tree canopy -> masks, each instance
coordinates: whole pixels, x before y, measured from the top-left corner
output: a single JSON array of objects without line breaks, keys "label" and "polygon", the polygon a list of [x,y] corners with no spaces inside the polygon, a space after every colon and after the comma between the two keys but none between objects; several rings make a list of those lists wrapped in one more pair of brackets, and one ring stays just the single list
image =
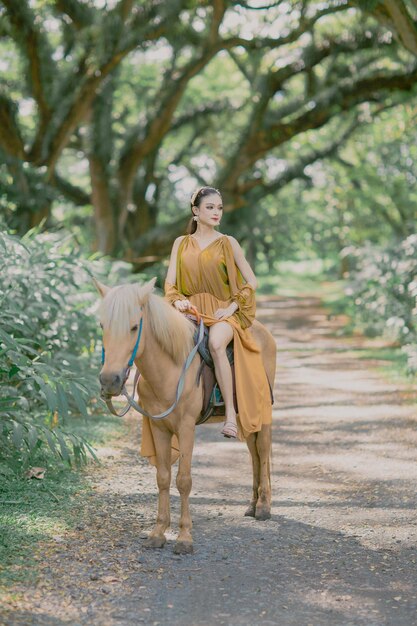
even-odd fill
[{"label": "tree canopy", "polygon": [[[411,47],[406,43],[401,21],[389,2],[290,0],[270,2],[174,0],[170,2],[121,0],[106,4],[76,0],[0,0],[1,91],[0,96],[1,205],[8,224],[21,233],[45,219],[45,228],[63,221],[89,219],[95,234],[95,249],[133,261],[138,267],[166,255],[174,237],[182,232],[189,216],[189,195],[197,184],[210,184],[222,189],[229,228],[237,229],[262,220],[272,199],[293,181],[308,181],[307,167],[336,155],[356,130],[368,124],[385,111],[414,97],[417,68]],[[381,18],[391,10],[391,22]],[[412,20],[412,7],[406,13]]]}]

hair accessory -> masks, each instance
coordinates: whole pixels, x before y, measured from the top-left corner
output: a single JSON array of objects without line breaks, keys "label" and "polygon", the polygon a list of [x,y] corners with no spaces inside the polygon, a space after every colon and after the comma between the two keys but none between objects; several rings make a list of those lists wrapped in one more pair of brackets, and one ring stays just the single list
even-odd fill
[{"label": "hair accessory", "polygon": [[201,187],[194,191],[191,197],[191,202],[193,206],[196,198],[198,194],[204,187]]}]

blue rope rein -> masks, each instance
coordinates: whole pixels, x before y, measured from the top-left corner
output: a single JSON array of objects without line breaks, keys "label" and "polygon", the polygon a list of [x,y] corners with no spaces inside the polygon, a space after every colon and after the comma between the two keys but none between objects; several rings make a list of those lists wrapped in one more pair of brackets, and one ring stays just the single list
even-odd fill
[{"label": "blue rope rein", "polygon": [[[188,355],[183,366],[178,382],[176,392],[174,403],[168,409],[157,415],[153,415],[149,413],[134,400],[135,391],[139,376],[139,370],[136,371],[133,389],[133,396],[129,396],[124,383],[122,393],[126,398],[128,403],[121,413],[117,413],[110,398],[106,398],[105,401],[111,413],[120,417],[124,416],[131,407],[135,408],[141,414],[153,420],[158,420],[163,419],[169,415],[177,406],[181,397],[184,387],[186,374],[193,360],[204,337],[204,325],[201,319],[199,325],[198,337],[194,346]],[[133,364],[138,348],[142,331],[142,322],[143,318],[141,318],[138,336],[131,358],[128,364],[127,374],[126,379],[127,379],[130,368]],[[104,348],[102,350],[102,363],[104,363],[105,353]]]},{"label": "blue rope rein", "polygon": [[[143,323],[143,316],[140,321],[139,329],[137,339],[130,359],[128,363],[128,367],[131,368],[134,362],[137,353],[141,338]],[[102,356],[101,361],[102,365],[104,365],[105,359],[105,350],[103,345],[102,347]]]}]

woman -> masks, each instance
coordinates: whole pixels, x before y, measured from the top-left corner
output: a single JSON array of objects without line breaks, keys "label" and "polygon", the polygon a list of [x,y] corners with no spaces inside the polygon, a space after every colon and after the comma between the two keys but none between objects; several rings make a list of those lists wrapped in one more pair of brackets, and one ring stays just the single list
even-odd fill
[{"label": "woman", "polygon": [[[251,432],[259,431],[264,423],[271,423],[272,413],[269,387],[259,349],[248,330],[254,320],[256,307],[255,300],[256,278],[238,242],[233,237],[224,235],[214,229],[220,224],[223,212],[222,198],[219,191],[211,187],[201,187],[192,194],[191,204],[192,217],[188,228],[188,235],[177,238],[174,242],[165,284],[165,297],[178,310],[185,313],[192,305],[198,309],[206,325],[210,327],[209,346],[215,368],[215,374],[221,390],[225,404],[226,420],[222,432],[225,437],[236,438],[238,434],[245,439]],[[234,347],[235,377],[239,424],[237,418],[233,400],[232,372],[226,353],[226,347],[233,339]]]}]

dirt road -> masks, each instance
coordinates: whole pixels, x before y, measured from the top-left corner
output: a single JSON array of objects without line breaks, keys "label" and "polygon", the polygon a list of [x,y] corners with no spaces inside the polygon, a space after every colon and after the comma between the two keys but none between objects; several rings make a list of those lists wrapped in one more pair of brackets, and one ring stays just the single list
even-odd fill
[{"label": "dirt road", "polygon": [[[80,526],[59,538],[42,565],[40,579],[6,619],[5,624],[132,626],[138,624],[196,626],[226,625],[335,626],[410,626],[417,623],[417,532],[416,501],[417,457],[416,404],[396,384],[386,382],[370,362],[359,358],[365,339],[338,336],[342,320],[329,320],[314,298],[265,298],[259,306],[259,319],[269,325],[278,341],[278,368],[275,393],[273,448],[273,517],[266,523],[243,517],[251,492],[250,460],[245,445],[220,438],[220,424],[199,427],[195,446],[192,497],[195,555],[175,556],[172,551],[175,527],[164,550],[148,551],[141,545],[156,516],[156,489],[154,471],[137,455],[139,431],[134,426],[129,440],[99,452],[105,460],[103,467],[93,472],[95,487],[87,505],[80,509]],[[179,497],[172,488],[173,524],[178,522]]]}]

